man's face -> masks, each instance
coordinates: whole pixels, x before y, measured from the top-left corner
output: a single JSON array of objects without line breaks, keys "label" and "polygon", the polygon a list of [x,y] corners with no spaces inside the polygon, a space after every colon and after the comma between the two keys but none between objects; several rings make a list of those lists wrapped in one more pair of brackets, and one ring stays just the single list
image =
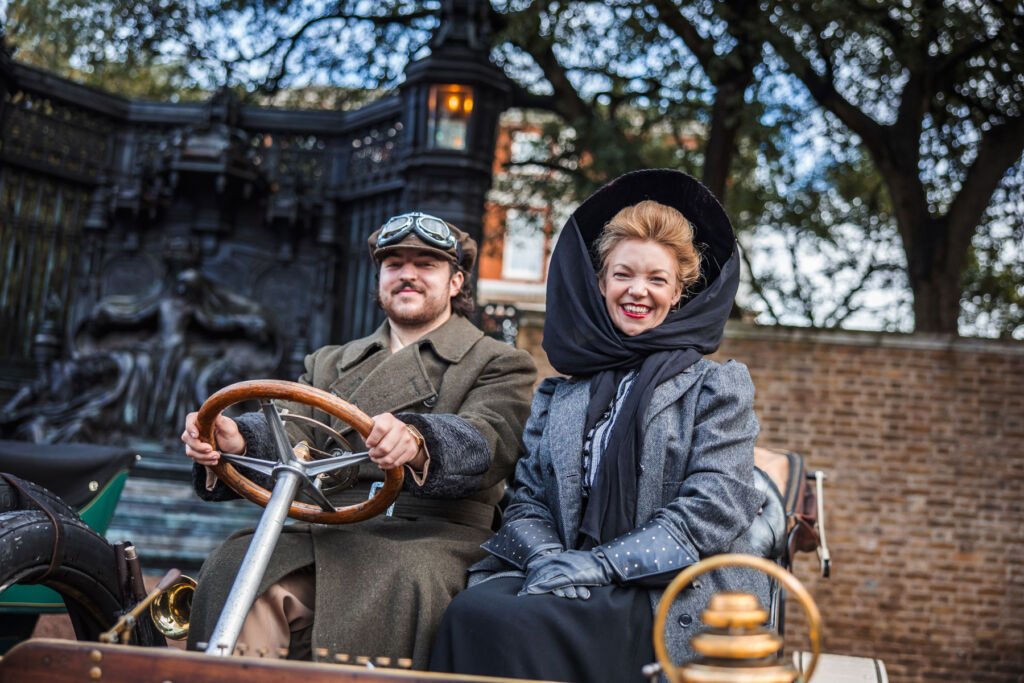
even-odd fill
[{"label": "man's face", "polygon": [[428,252],[412,248],[403,248],[390,252],[381,262],[379,280],[379,301],[388,318],[395,323],[408,326],[426,325],[443,316],[450,315],[451,298],[459,292],[463,282],[463,274],[457,271],[453,274],[448,260]]}]

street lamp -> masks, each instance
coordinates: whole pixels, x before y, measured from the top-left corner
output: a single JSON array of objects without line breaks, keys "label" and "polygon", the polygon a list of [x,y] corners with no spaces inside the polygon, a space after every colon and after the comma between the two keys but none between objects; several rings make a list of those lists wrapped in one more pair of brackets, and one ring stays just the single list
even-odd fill
[{"label": "street lamp", "polygon": [[452,150],[466,150],[469,122],[474,106],[474,95],[472,87],[458,84],[438,84],[431,86],[428,99],[428,119],[427,142],[429,147]]},{"label": "street lamp", "polygon": [[500,68],[491,62],[490,3],[485,0],[441,0],[439,24],[429,44],[430,53],[407,65],[401,92],[403,104],[403,136],[399,163],[404,185],[399,203],[403,210],[420,210],[449,220],[478,240],[482,240],[482,223],[485,195],[491,183],[498,118],[511,101],[512,85]]}]

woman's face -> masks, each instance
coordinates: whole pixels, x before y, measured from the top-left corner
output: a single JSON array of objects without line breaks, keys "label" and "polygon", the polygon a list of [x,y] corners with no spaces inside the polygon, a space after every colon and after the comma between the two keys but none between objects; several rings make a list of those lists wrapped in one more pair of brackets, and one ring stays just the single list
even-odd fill
[{"label": "woman's face", "polygon": [[677,276],[678,263],[667,248],[657,242],[629,239],[621,242],[608,254],[604,277],[600,280],[599,285],[612,321],[618,329],[628,336],[635,336],[662,323],[673,305],[679,301],[682,288]]}]

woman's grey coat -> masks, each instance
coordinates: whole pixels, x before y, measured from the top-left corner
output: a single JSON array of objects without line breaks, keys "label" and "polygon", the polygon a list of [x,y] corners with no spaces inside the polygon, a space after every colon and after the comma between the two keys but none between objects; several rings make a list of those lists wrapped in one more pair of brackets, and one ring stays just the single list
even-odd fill
[{"label": "woman's grey coat", "polygon": [[[640,462],[636,527],[655,519],[668,529],[691,556],[702,558],[725,552],[743,552],[749,550],[740,534],[748,529],[764,500],[764,494],[754,486],[753,448],[759,429],[753,410],[753,385],[745,365],[732,361],[722,364],[703,359],[655,389],[645,420],[645,433]],[[575,547],[582,515],[582,463],[583,429],[590,395],[588,379],[548,378],[537,389],[523,439],[528,454],[517,464],[515,493],[505,515],[505,523],[520,519],[541,519],[556,529],[566,549]],[[753,592],[767,607],[771,582],[764,575],[745,569],[723,569],[704,575],[681,593],[670,610],[665,639],[674,662],[694,658],[688,640],[699,630],[700,616],[711,595],[723,589]],[[522,574],[492,555],[470,568],[470,585],[497,576]],[[653,618],[662,590],[637,588],[649,592]]]}]

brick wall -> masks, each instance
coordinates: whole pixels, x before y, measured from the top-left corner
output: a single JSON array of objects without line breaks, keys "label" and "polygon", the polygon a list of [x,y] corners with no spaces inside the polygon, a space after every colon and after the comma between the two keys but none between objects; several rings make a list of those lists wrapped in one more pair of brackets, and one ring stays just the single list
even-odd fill
[{"label": "brick wall", "polygon": [[[892,681],[1024,681],[1024,343],[950,339],[931,336],[836,332],[731,325],[716,359],[734,358],[749,365],[757,390],[756,407],[761,423],[760,445],[804,453],[810,468],[826,471],[827,536],[833,559],[832,578],[819,579],[815,554],[800,555],[794,571],[815,597],[824,619],[823,651],[883,659]],[[787,648],[808,649],[805,622],[799,604],[791,599],[787,609]],[[539,348],[540,330],[524,327],[521,343],[537,355],[546,373],[550,367]]]}]

